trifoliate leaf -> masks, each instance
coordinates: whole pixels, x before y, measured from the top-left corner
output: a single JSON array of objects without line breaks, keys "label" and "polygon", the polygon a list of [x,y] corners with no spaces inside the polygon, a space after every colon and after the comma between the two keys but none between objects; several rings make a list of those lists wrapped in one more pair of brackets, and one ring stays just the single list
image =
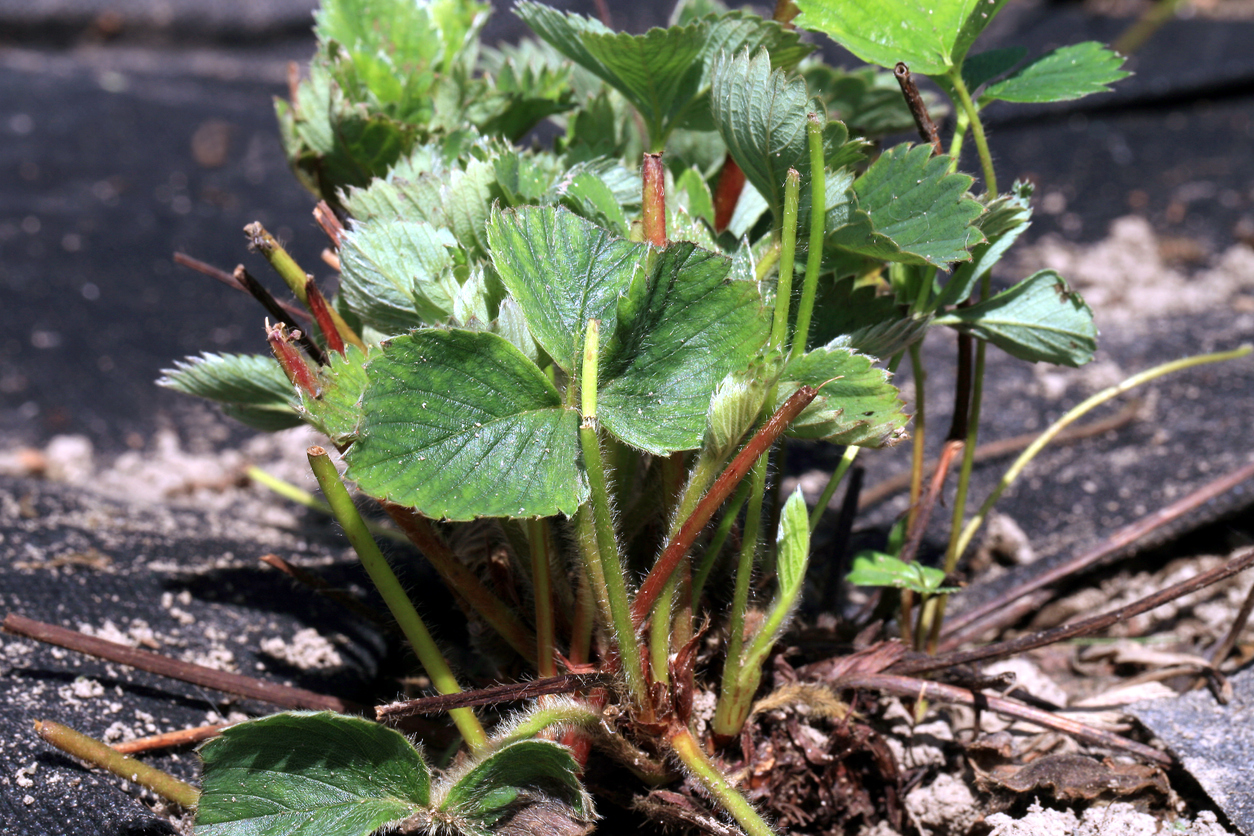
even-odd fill
[{"label": "trifoliate leaf", "polygon": [[366,324],[384,333],[396,334],[424,324],[441,322],[453,312],[453,301],[458,292],[458,284],[452,273],[453,259],[450,249],[455,249],[458,243],[447,230],[437,229],[424,222],[376,220],[356,227],[346,235],[341,251],[341,295],[344,303]]},{"label": "trifoliate leaf", "polygon": [[1046,362],[1077,367],[1090,361],[1096,348],[1097,332],[1091,310],[1079,294],[1071,290],[1063,279],[1053,270],[1044,270],[1037,273],[1015,286],[971,307],[956,309],[934,321],[993,343],[1015,357],[1032,362]]},{"label": "trifoliate leaf", "polygon": [[1130,72],[1121,69],[1125,58],[1096,42],[1084,42],[1055,50],[1037,59],[1003,80],[989,86],[980,97],[981,102],[995,100],[1025,103],[1040,103],[1078,99],[1091,94],[1110,91],[1108,85],[1129,76]]},{"label": "trifoliate leaf", "polygon": [[782,375],[778,398],[781,403],[804,383],[820,389],[819,395],[790,426],[788,433],[791,437],[827,440],[837,444],[876,447],[894,444],[903,439],[908,418],[903,412],[904,405],[896,388],[888,382],[888,373],[874,366],[874,359],[843,349],[819,348],[790,360]]},{"label": "trifoliate leaf", "polygon": [[876,551],[862,551],[854,558],[851,571],[846,577],[847,581],[855,586],[888,587],[910,590],[920,595],[932,595],[958,592],[959,587],[943,586],[946,575],[943,570],[933,567],[924,566],[916,562],[906,563],[893,555]]},{"label": "trifoliate leaf", "polygon": [[866,62],[892,69],[898,62],[905,62],[915,74],[942,75],[950,68],[961,65],[972,44],[1008,0],[885,0],[872,4],[854,0],[794,0],[802,13],[795,21],[799,27],[824,33]]},{"label": "trifoliate leaf", "polygon": [[364,836],[426,808],[430,800],[430,772],[422,756],[402,734],[364,719],[331,714],[290,712],[232,726],[200,748],[204,771],[195,829],[197,836]]},{"label": "trifoliate leaf", "polygon": [[265,431],[275,431],[300,425],[301,419],[296,411],[297,397],[295,389],[272,356],[205,353],[176,363],[174,369],[165,369],[156,384],[184,393],[216,401],[222,405],[225,412],[248,426]]},{"label": "trifoliate leaf", "polygon": [[587,481],[579,468],[578,411],[564,407],[560,395],[541,370],[506,339],[494,333],[427,329],[391,340],[366,367],[368,384],[362,400],[363,419],[358,438],[347,454],[348,474],[367,494],[413,507],[427,517],[467,520],[477,517],[535,517],[574,513],[587,495]]}]

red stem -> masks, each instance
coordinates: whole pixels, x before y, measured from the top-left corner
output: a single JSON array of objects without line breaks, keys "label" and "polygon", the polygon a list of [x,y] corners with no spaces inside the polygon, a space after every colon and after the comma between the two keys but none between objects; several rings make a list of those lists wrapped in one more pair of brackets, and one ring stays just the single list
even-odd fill
[{"label": "red stem", "polygon": [[728,152],[714,194],[714,204],[715,214],[714,229],[716,233],[721,233],[729,226],[746,180],[744,173]]},{"label": "red stem", "polygon": [[661,153],[644,153],[642,171],[643,179],[643,210],[642,217],[645,241],[660,248],[667,246],[667,236],[665,206],[665,171]]},{"label": "red stem", "polygon": [[690,550],[697,536],[763,453],[767,451],[785,430],[818,394],[818,390],[803,384],[766,422],[717,479],[669,544],[642,584],[632,606],[632,619],[637,628],[642,624],[668,581]]}]

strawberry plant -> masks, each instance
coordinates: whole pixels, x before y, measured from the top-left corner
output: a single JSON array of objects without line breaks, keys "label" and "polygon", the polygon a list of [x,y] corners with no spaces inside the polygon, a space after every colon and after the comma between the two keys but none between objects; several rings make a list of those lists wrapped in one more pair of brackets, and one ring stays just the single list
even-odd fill
[{"label": "strawberry plant", "polygon": [[[537,38],[494,49],[478,41],[489,7],[469,0],[326,0],[317,16],[318,49],[307,76],[277,108],[284,144],[297,176],[322,199],[316,214],[331,240],[340,289],[331,300],[261,227],[248,228],[249,243],[275,267],[309,314],[302,320],[269,300],[271,357],[201,354],[168,372],[163,385],[221,402],[230,415],[267,431],[306,422],[326,434],[359,492],[376,499],[437,570],[469,617],[498,633],[508,654],[500,669],[526,668],[546,681],[568,672],[602,675],[581,699],[544,698],[514,722],[489,730],[362,524],[326,451],[311,448],[310,462],[334,510],[452,717],[467,750],[440,778],[404,736],[371,721],[329,714],[284,714],[240,725],[205,746],[197,833],[505,832],[530,826],[584,832],[596,816],[579,774],[590,756],[612,759],[651,786],[688,778],[748,834],[775,832],[727,770],[724,747],[745,731],[769,656],[805,591],[811,531],[858,450],[902,442],[911,417],[890,376],[907,354],[916,369],[914,509],[897,552],[859,566],[854,581],[903,588],[900,628],[924,647],[943,617],[944,579],[960,555],[957,530],[943,571],[910,568],[922,527],[923,337],[930,328],[952,328],[963,346],[950,458],[962,457],[954,519],[961,524],[978,424],[985,349],[990,344],[1023,360],[1077,366],[1091,359],[1097,342],[1090,309],[1059,275],[1045,270],[994,294],[989,272],[1030,223],[1030,185],[999,189],[979,114],[989,101],[1052,102],[1094,94],[1125,75],[1119,57],[1096,43],[1067,47],[1026,62],[1023,50],[970,51],[1005,0],[859,4],[837,0],[798,0],[769,21],[710,0],[681,1],[668,27],[633,36],[532,1],[514,7]],[[768,487],[771,455],[786,438],[838,445],[846,450],[816,509],[797,492],[778,505]],[[468,566],[454,546],[472,526],[501,544],[512,571],[493,576]],[[872,66],[844,71],[819,62],[799,29],[826,34]],[[954,114],[948,154],[930,117],[942,100],[919,94],[910,74],[932,78]],[[981,160],[983,194],[955,165],[969,135]],[[927,142],[881,148],[882,137],[918,126]],[[558,130],[551,146],[517,144],[545,120]]]}]

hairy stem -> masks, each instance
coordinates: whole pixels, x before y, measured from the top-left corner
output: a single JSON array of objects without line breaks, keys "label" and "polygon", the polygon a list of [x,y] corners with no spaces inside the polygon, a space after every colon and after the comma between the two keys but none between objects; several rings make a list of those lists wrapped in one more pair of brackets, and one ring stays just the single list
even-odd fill
[{"label": "hairy stem", "polygon": [[795,328],[790,356],[795,357],[800,353],[804,353],[808,345],[808,338],[817,292],[818,279],[821,266],[825,228],[826,188],[826,174],[822,140],[823,122],[817,113],[809,113],[807,117],[807,135],[811,173],[811,211],[807,258],[802,290],[797,312]]},{"label": "hairy stem", "polygon": [[597,367],[599,355],[599,320],[588,321],[584,347],[581,384],[581,410],[580,441],[590,488],[591,519],[594,531],[598,561],[602,571],[612,626],[630,691],[637,704],[646,705],[647,694],[640,652],[632,619],[627,589],[614,528],[602,450],[597,427]]},{"label": "hairy stem", "polygon": [[730,814],[749,836],[775,836],[775,832],[762,816],[758,813],[709,758],[698,741],[686,726],[670,732],[670,742],[673,750],[697,782]]},{"label": "hairy stem", "polygon": [[991,196],[998,194],[996,176],[984,129],[978,111],[961,76],[960,67],[952,67],[946,75],[958,96],[960,107],[967,117],[980,159],[987,193]]},{"label": "hairy stem", "polygon": [[775,347],[784,347],[787,343],[792,283],[793,279],[799,204],[799,190],[800,174],[794,169],[789,169],[786,177],[778,279],[770,344]]},{"label": "hairy stem", "polygon": [[550,556],[553,548],[548,524],[545,519],[526,520],[532,572],[532,579],[535,604],[536,646],[536,659],[537,671],[540,677],[551,677],[557,675],[555,649],[554,604],[550,580]]},{"label": "hairy stem", "polygon": [[[306,451],[311,467],[328,502],[360,560],[416,654],[433,685],[442,694],[460,694],[461,689],[446,660],[431,636],[422,619],[370,534],[325,450],[315,446]],[[450,711],[450,715],[465,740],[473,751],[482,751],[487,745],[487,736],[472,709],[461,708]]]}]

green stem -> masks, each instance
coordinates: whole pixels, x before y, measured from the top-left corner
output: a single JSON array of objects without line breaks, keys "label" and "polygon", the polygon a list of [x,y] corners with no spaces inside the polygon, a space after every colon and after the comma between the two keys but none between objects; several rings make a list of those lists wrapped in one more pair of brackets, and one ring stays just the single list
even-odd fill
[{"label": "green stem", "polygon": [[582,365],[580,442],[590,489],[590,501],[597,553],[596,560],[601,566],[612,625],[630,692],[639,705],[646,705],[647,695],[640,652],[632,620],[629,600],[615,533],[602,451],[597,426],[597,369],[599,354],[599,321],[591,318],[586,332]]},{"label": "green stem", "polygon": [[[982,340],[977,340],[972,377],[972,389],[967,431],[951,519],[951,536],[947,548],[943,566],[944,571],[948,574],[953,572],[964,548],[958,535],[962,526],[978,440],[979,425],[981,414],[983,385],[987,343]],[[983,280],[986,285],[989,281],[987,274]],[[988,294],[982,292],[982,297]]]},{"label": "green stem", "polygon": [[[331,507],[311,493],[273,475],[256,466],[249,466],[245,473],[248,478],[284,498],[311,509],[330,516],[332,512]],[[381,526],[370,521],[365,522],[373,535],[384,537],[397,542],[410,543],[409,538],[402,532],[390,527]]]},{"label": "green stem", "polygon": [[959,103],[963,111],[967,116],[980,159],[987,193],[991,196],[998,194],[996,177],[983,126],[978,113],[978,109],[972,100],[961,75],[960,68],[952,67],[948,72],[947,76],[959,98]]},{"label": "green stem", "polygon": [[697,607],[705,585],[715,565],[718,556],[743,506],[748,499],[750,484],[742,483],[727,505],[720,522],[710,540],[693,579],[692,590],[692,604],[694,611]]},{"label": "green stem", "polygon": [[910,505],[907,528],[913,525],[922,488],[925,465],[925,456],[924,445],[926,429],[925,391],[926,371],[923,365],[920,350],[920,343],[915,342],[909,349],[915,385],[915,406],[910,489]]},{"label": "green stem", "polygon": [[172,775],[121,753],[104,743],[56,722],[36,720],[34,724],[37,733],[43,740],[61,750],[90,764],[104,769],[118,776],[148,789],[160,796],[185,808],[192,809],[197,805],[201,792],[195,787],[176,778]]},{"label": "green stem", "polygon": [[772,346],[782,347],[787,344],[792,282],[793,280],[799,205],[799,190],[800,174],[794,169],[789,169],[786,177],[778,279],[773,322],[770,341]]},{"label": "green stem", "polygon": [[685,727],[671,732],[670,743],[679,759],[706,791],[730,814],[749,836],[776,836],[775,831],[738,790],[733,786],[719,769],[709,758],[690,730]]},{"label": "green stem", "polygon": [[824,513],[828,507],[834,494],[862,448],[851,445],[846,447],[838,464],[811,513],[810,520],[810,527],[811,533],[816,531]]},{"label": "green stem", "polygon": [[535,604],[536,654],[538,676],[551,677],[557,675],[555,651],[554,602],[550,580],[550,558],[552,547],[548,522],[543,519],[529,519],[526,523],[532,572],[532,581]]},{"label": "green stem", "polygon": [[959,109],[957,113],[954,132],[948,153],[950,160],[950,174],[957,170],[962,152],[966,133],[970,125],[970,120],[965,110]]},{"label": "green stem", "polygon": [[737,569],[729,623],[728,649],[723,671],[722,682],[713,725],[714,734],[733,735],[739,732],[740,724],[737,720],[735,707],[739,700],[740,673],[744,654],[745,621],[757,547],[767,477],[769,453],[763,453],[756,462],[751,474],[751,485]]},{"label": "green stem", "polygon": [[[306,451],[310,465],[333,512],[366,570],[438,692],[445,695],[461,693],[461,689],[447,662],[432,638],[420,616],[370,534],[325,450],[315,446]],[[470,708],[457,708],[448,712],[472,751],[482,751],[487,745],[487,737],[482,726]]]},{"label": "green stem", "polygon": [[811,218],[806,267],[801,297],[799,301],[791,355],[793,357],[807,349],[809,331],[816,299],[818,279],[821,266],[825,228],[826,188],[826,174],[822,138],[823,124],[818,114],[810,113],[807,119],[807,134],[810,156],[811,184]]}]

